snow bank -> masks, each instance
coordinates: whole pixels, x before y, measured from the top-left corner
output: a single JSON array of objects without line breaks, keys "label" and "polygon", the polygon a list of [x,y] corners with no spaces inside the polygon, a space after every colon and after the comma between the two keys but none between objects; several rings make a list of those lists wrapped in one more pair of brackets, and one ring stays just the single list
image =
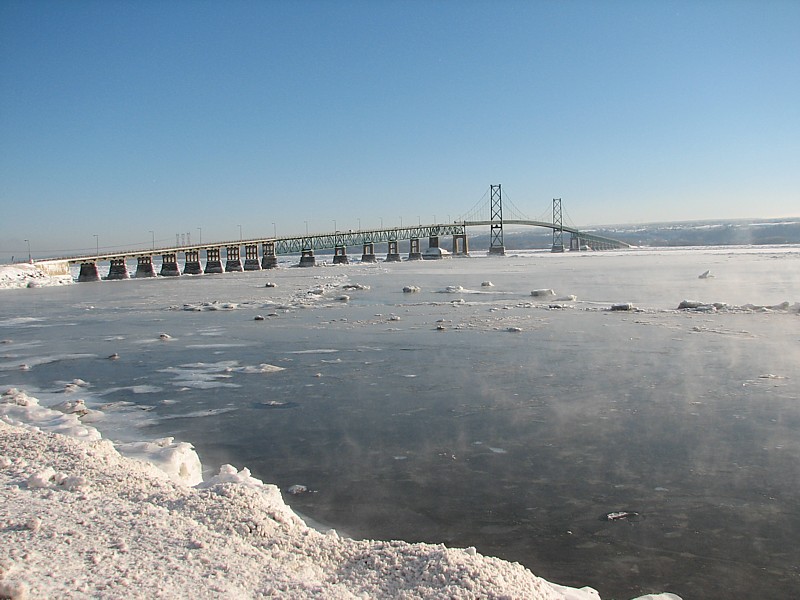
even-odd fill
[{"label": "snow bank", "polygon": [[0,266],[0,289],[26,288],[72,284],[74,281],[69,271],[68,263],[56,262],[30,264],[24,263]]},{"label": "snow bank", "polygon": [[[530,600],[600,600],[592,588],[575,589],[548,583],[518,564],[479,555],[474,548],[450,549],[440,545],[343,539],[333,529],[325,534],[309,528],[284,502],[277,487],[253,478],[248,470],[223,465],[218,475],[193,487],[192,473],[200,474],[199,461],[184,460],[194,452],[189,444],[175,444],[171,437],[149,443],[120,445],[124,450],[148,458],[147,462],[125,457],[90,427],[81,427],[75,413],[66,414],[39,406],[38,400],[12,388],[0,400],[0,597],[15,600],[30,598],[138,598],[183,597],[200,598],[277,596],[296,598],[524,598]],[[149,461],[158,456],[171,477]],[[182,463],[186,472],[175,478],[176,464]],[[647,598],[669,600],[678,597],[666,594]]]},{"label": "snow bank", "polygon": [[[246,473],[227,467],[200,489],[176,484],[163,477],[154,465],[124,458],[106,441],[88,442],[0,423],[0,496],[0,520],[5,524],[1,551],[3,595],[12,598],[41,597],[156,598],[169,594],[197,598],[230,597],[244,598],[275,594],[296,598],[415,597],[513,597],[545,600],[571,597],[518,565],[483,557],[472,550],[455,550],[433,545],[349,540],[309,529],[287,508],[275,486],[266,486]],[[599,597],[589,589],[573,592],[582,600]]]}]

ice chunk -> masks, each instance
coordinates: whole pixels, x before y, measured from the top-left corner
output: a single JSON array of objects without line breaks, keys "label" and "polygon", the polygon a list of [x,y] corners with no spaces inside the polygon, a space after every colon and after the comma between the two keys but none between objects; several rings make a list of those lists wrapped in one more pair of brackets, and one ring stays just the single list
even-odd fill
[{"label": "ice chunk", "polygon": [[531,296],[538,297],[548,297],[557,295],[553,289],[537,289],[532,291],[531,292]]},{"label": "ice chunk", "polygon": [[633,303],[618,303],[612,305],[610,311],[630,311],[634,309]]},{"label": "ice chunk", "polygon": [[196,485],[202,481],[202,468],[199,457],[191,444],[184,442],[175,442],[173,437],[167,437],[149,442],[145,441],[122,443],[117,446],[118,450],[123,454],[127,456],[140,459],[154,464],[167,474],[174,482],[192,486]]}]

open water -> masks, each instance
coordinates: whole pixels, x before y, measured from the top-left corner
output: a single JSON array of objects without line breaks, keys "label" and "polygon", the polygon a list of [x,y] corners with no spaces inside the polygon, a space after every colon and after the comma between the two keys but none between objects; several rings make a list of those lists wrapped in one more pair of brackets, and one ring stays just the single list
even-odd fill
[{"label": "open water", "polygon": [[[605,599],[669,590],[685,598],[796,597],[800,587],[800,305],[800,248],[783,246],[553,254],[530,252],[511,256],[278,270],[266,272],[96,283],[2,292],[0,322],[0,387],[21,387],[47,404],[80,398],[106,415],[96,426],[110,439],[133,440],[170,436],[194,444],[209,474],[226,461],[284,489],[287,502],[302,514],[351,536],[446,543],[521,563],[552,582],[597,588]],[[685,298],[719,306],[677,311]],[[629,511],[631,516],[610,522],[607,513]],[[612,311],[610,307],[630,302],[634,310]],[[287,493],[292,485],[306,486],[306,494]],[[539,289],[554,289],[554,296],[531,296]]]}]

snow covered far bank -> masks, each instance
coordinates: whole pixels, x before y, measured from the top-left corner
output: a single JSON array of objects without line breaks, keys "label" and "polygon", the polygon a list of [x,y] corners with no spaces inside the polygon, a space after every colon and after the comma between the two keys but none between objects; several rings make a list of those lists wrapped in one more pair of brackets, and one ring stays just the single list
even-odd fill
[{"label": "snow covered far bank", "polygon": [[[14,389],[2,395],[0,417],[0,597],[15,600],[31,598],[147,598],[170,597],[213,598],[251,598],[265,596],[300,598],[524,598],[530,600],[600,600],[592,588],[575,589],[551,584],[521,566],[478,554],[474,549],[449,549],[441,545],[342,539],[333,531],[324,534],[307,527],[284,502],[277,487],[251,477],[249,471],[224,465],[217,476],[192,488],[148,462],[122,457],[110,442],[81,430],[76,417],[41,407],[24,393]],[[76,433],[78,437],[43,431],[52,424],[65,434]],[[665,594],[645,597],[673,600],[679,597]],[[28,425],[20,421],[26,414],[36,418]]]},{"label": "snow covered far bank", "polygon": [[0,289],[13,289],[31,287],[37,287],[61,285],[66,285],[74,283],[73,277],[70,273],[68,263],[62,262],[53,262],[51,263],[37,263],[33,264],[21,263],[10,265],[0,265]]}]

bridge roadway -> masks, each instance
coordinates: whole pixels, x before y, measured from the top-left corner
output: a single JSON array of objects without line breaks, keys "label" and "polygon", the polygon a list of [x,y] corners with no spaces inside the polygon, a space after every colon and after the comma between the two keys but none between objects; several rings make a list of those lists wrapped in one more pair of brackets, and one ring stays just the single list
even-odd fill
[{"label": "bridge roadway", "polygon": [[[110,267],[106,279],[126,279],[130,276],[127,269],[126,259],[137,258],[135,277],[156,277],[152,257],[162,255],[160,276],[258,270],[277,267],[277,255],[300,254],[300,266],[311,266],[315,264],[314,250],[334,249],[333,264],[347,264],[346,248],[362,246],[361,262],[377,262],[374,245],[378,243],[387,243],[386,262],[400,262],[399,241],[410,240],[408,260],[442,257],[439,251],[439,236],[453,236],[452,255],[468,255],[466,227],[492,225],[492,221],[468,221],[448,224],[438,224],[354,231],[337,231],[330,233],[300,236],[259,238],[204,244],[193,244],[154,248],[147,250],[131,250],[63,257],[36,261],[43,264],[64,263],[81,265],[79,281],[100,281],[97,262],[109,261]],[[582,232],[567,226],[560,227],[546,222],[522,220],[504,220],[503,225],[522,225],[543,227],[572,233],[570,248],[576,250],[584,248],[587,242],[597,249],[630,247],[627,243]],[[426,237],[429,241],[429,250],[421,253],[420,240]],[[185,261],[183,272],[178,267],[177,254],[184,253]],[[206,254],[206,266],[201,268],[200,253],[203,249]],[[241,261],[241,247],[245,247],[245,262]],[[226,251],[224,268],[221,253],[222,247]],[[259,261],[259,244],[262,248]]]}]

